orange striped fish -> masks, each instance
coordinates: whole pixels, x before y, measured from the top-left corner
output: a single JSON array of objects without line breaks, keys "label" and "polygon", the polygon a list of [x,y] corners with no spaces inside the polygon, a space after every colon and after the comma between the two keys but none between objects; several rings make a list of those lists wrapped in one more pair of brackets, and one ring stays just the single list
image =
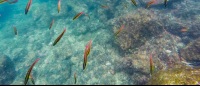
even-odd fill
[{"label": "orange striped fish", "polygon": [[185,28],[187,29],[181,29],[182,33],[184,31],[188,31],[189,28]]},{"label": "orange striped fish", "polygon": [[54,22],[54,18],[50,25],[49,30],[50,30]]},{"label": "orange striped fish", "polygon": [[127,7],[123,2],[123,4],[127,9]]},{"label": "orange striped fish", "polygon": [[19,1],[17,0],[12,1],[14,2],[7,3],[9,4],[13,4]]},{"label": "orange striped fish", "polygon": [[59,41],[65,32],[66,31],[66,27],[64,30],[56,40],[54,41],[53,46],[55,46]]},{"label": "orange striped fish", "polygon": [[25,77],[24,85],[25,84],[26,86],[29,79],[29,77],[31,73],[33,67],[38,60],[39,62],[39,57],[31,66],[28,71]]},{"label": "orange striped fish", "polygon": [[83,14],[85,12],[82,12],[78,14],[72,19],[75,20],[79,17],[79,16]]},{"label": "orange striped fish", "polygon": [[108,9],[109,8],[103,5],[100,6]]},{"label": "orange striped fish", "polygon": [[87,58],[89,54],[91,49],[91,39],[89,42],[89,47],[87,51]]},{"label": "orange striped fish", "polygon": [[30,0],[27,5],[25,9],[25,13],[26,15],[29,11],[31,6],[32,0]]},{"label": "orange striped fish", "polygon": [[7,2],[12,0],[1,0],[0,3],[1,4]]},{"label": "orange striped fish", "polygon": [[152,55],[150,55],[150,70],[151,76],[153,73],[153,66]]},{"label": "orange striped fish", "polygon": [[84,71],[87,65],[87,51],[88,45],[86,45],[84,57],[83,69]]},{"label": "orange striped fish", "polygon": [[123,29],[124,25],[120,28],[120,30],[116,32],[115,37],[119,34],[119,32]]},{"label": "orange striped fish", "polygon": [[60,9],[61,0],[59,0],[58,7],[58,14],[60,12],[61,8]]},{"label": "orange striped fish", "polygon": [[158,3],[155,1],[151,1],[147,4],[146,9],[153,3]]},{"label": "orange striped fish", "polygon": [[88,14],[84,14],[87,15],[89,18],[90,20],[90,16]]},{"label": "orange striped fish", "polygon": [[76,76],[75,75],[77,74],[77,70],[74,74],[74,80],[76,85],[77,79],[76,81]]},{"label": "orange striped fish", "polygon": [[18,33],[16,28],[13,24],[14,30],[14,32],[17,37]]},{"label": "orange striped fish", "polygon": [[133,0],[131,0],[133,4],[137,7],[137,5],[135,1]]},{"label": "orange striped fish", "polygon": [[35,84],[34,79],[33,78],[31,74],[30,74],[29,78],[31,78],[31,81],[34,86]]}]

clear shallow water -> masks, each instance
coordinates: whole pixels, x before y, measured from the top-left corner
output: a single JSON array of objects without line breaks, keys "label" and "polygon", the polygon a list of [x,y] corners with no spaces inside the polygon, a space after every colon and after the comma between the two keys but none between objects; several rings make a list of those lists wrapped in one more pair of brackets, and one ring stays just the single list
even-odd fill
[{"label": "clear shallow water", "polygon": [[[64,84],[62,85],[74,84],[74,74],[77,70],[76,76],[78,85],[86,85],[84,84],[93,85],[95,84],[104,85],[110,84],[115,85],[130,85],[145,84],[149,82],[153,76],[150,76],[150,67],[149,55],[152,55],[154,66],[154,73],[156,73],[160,70],[164,70],[172,66],[177,62],[182,62],[182,59],[187,62],[193,63],[194,62],[198,62],[198,56],[193,59],[188,59],[189,55],[198,55],[199,52],[192,48],[193,44],[198,43],[199,33],[199,11],[198,0],[169,0],[166,8],[164,7],[163,0],[156,0],[158,4],[151,4],[147,10],[145,8],[148,2],[154,0],[135,0],[137,7],[132,4],[131,0],[81,0],[61,0],[61,10],[58,14],[58,0],[33,0],[30,10],[26,16],[25,13],[25,8],[29,0],[25,1],[20,0],[16,3],[9,6],[8,2],[0,4],[0,55],[5,55],[10,59],[13,64],[14,74],[9,74],[10,70],[6,70],[11,67],[5,67],[3,71],[0,71],[1,76],[0,79],[0,84],[22,85],[24,83],[25,75],[32,64],[36,59],[40,58],[33,68],[31,74],[32,75],[36,85],[42,85],[46,84],[53,85],[57,85]],[[92,41],[90,54],[87,59],[87,66],[85,70],[83,70],[83,63],[85,48],[86,45],[88,45],[90,40]],[[58,43],[54,46],[51,45],[66,27],[66,31]],[[85,13],[75,20],[73,20],[74,16],[81,12]],[[120,32],[115,39],[115,34],[123,25],[125,25],[121,32]],[[18,36],[15,36],[13,26],[14,25],[18,32]],[[54,22],[52,27],[49,31],[49,26],[54,18]],[[187,50],[188,46],[192,52],[187,52]],[[105,5],[108,9],[101,7],[101,5]],[[182,31],[180,30],[188,28],[188,31]],[[128,9],[124,7],[123,3],[127,5]],[[185,51],[187,55],[180,53]],[[91,17],[89,18],[84,14],[87,14]],[[6,66],[10,64],[0,64]],[[0,58],[5,58],[5,56],[1,56]],[[32,84],[30,80],[28,84]],[[13,77],[11,79],[7,77]]]}]

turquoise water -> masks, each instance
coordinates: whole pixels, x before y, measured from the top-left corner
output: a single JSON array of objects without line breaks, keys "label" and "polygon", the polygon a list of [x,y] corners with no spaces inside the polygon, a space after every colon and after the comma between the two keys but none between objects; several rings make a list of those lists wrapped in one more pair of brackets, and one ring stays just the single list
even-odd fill
[{"label": "turquoise water", "polygon": [[[35,60],[41,58],[34,66],[31,73],[36,85],[74,85],[74,74],[77,70],[76,79],[77,77],[77,85],[142,85],[147,83],[151,79],[150,72],[150,67],[149,54],[153,55],[154,69],[154,73],[162,69],[167,69],[168,66],[176,62],[180,62],[180,54],[179,50],[186,47],[190,43],[198,39],[200,35],[199,24],[200,20],[198,0],[169,0],[165,8],[163,0],[155,0],[158,4],[152,3],[147,10],[145,8],[149,1],[154,1],[152,0],[135,0],[137,7],[132,4],[131,0],[61,0],[60,13],[58,13],[58,4],[59,0],[33,0],[29,11],[27,15],[25,15],[25,9],[29,0],[20,0],[13,4],[7,4],[12,1],[0,4],[0,55],[6,55],[0,57],[1,58],[9,58],[13,68],[7,71],[10,67],[4,67],[7,66],[2,64],[3,69],[0,73],[0,84],[23,85],[26,74],[29,69]],[[91,50],[89,55],[87,58],[87,66],[85,70],[83,70],[83,63],[86,44],[88,46],[91,39]],[[59,42],[54,46],[52,45],[57,38],[63,31],[66,27],[66,30]],[[189,62],[198,62],[198,59],[191,60],[186,57],[184,59]],[[115,33],[124,25],[125,25],[119,34],[115,37]],[[83,12],[85,12],[75,20],[73,19],[77,14]],[[18,36],[15,35],[13,25],[15,26],[18,32]],[[49,31],[49,26],[54,18],[54,22],[51,29]],[[124,7],[123,3],[127,5],[128,9]],[[32,85],[30,78],[28,85]],[[108,7],[108,9],[100,6],[102,5]],[[180,30],[190,28],[186,31],[182,31]],[[86,16],[87,13],[90,17]],[[194,54],[200,54],[199,52]]]}]

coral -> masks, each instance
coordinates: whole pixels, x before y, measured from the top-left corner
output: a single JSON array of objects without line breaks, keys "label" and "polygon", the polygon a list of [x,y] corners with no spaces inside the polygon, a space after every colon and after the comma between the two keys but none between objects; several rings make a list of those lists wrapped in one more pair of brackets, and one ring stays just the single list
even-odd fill
[{"label": "coral", "polygon": [[161,70],[157,72],[159,73],[154,74],[150,80],[147,84],[150,85],[195,85],[199,84],[200,80],[200,69],[195,69],[191,67],[189,67],[185,65],[178,63],[172,67],[165,70]]}]

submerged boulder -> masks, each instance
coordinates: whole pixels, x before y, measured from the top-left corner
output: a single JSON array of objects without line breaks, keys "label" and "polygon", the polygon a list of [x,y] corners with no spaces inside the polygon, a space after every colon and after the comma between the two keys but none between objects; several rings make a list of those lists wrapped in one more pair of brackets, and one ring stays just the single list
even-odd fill
[{"label": "submerged boulder", "polygon": [[161,70],[157,72],[159,73],[153,75],[149,82],[146,84],[151,85],[198,85],[200,81],[200,69],[195,69],[189,66],[182,64],[177,64],[172,67],[165,70]]},{"label": "submerged boulder", "polygon": [[0,58],[0,85],[7,85],[11,84],[14,80],[16,76],[16,74],[14,64],[9,57],[5,55],[1,55]]},{"label": "submerged boulder", "polygon": [[184,48],[180,49],[180,56],[186,60],[186,61],[193,62],[199,62],[200,60],[200,36],[198,39],[191,42]]}]

